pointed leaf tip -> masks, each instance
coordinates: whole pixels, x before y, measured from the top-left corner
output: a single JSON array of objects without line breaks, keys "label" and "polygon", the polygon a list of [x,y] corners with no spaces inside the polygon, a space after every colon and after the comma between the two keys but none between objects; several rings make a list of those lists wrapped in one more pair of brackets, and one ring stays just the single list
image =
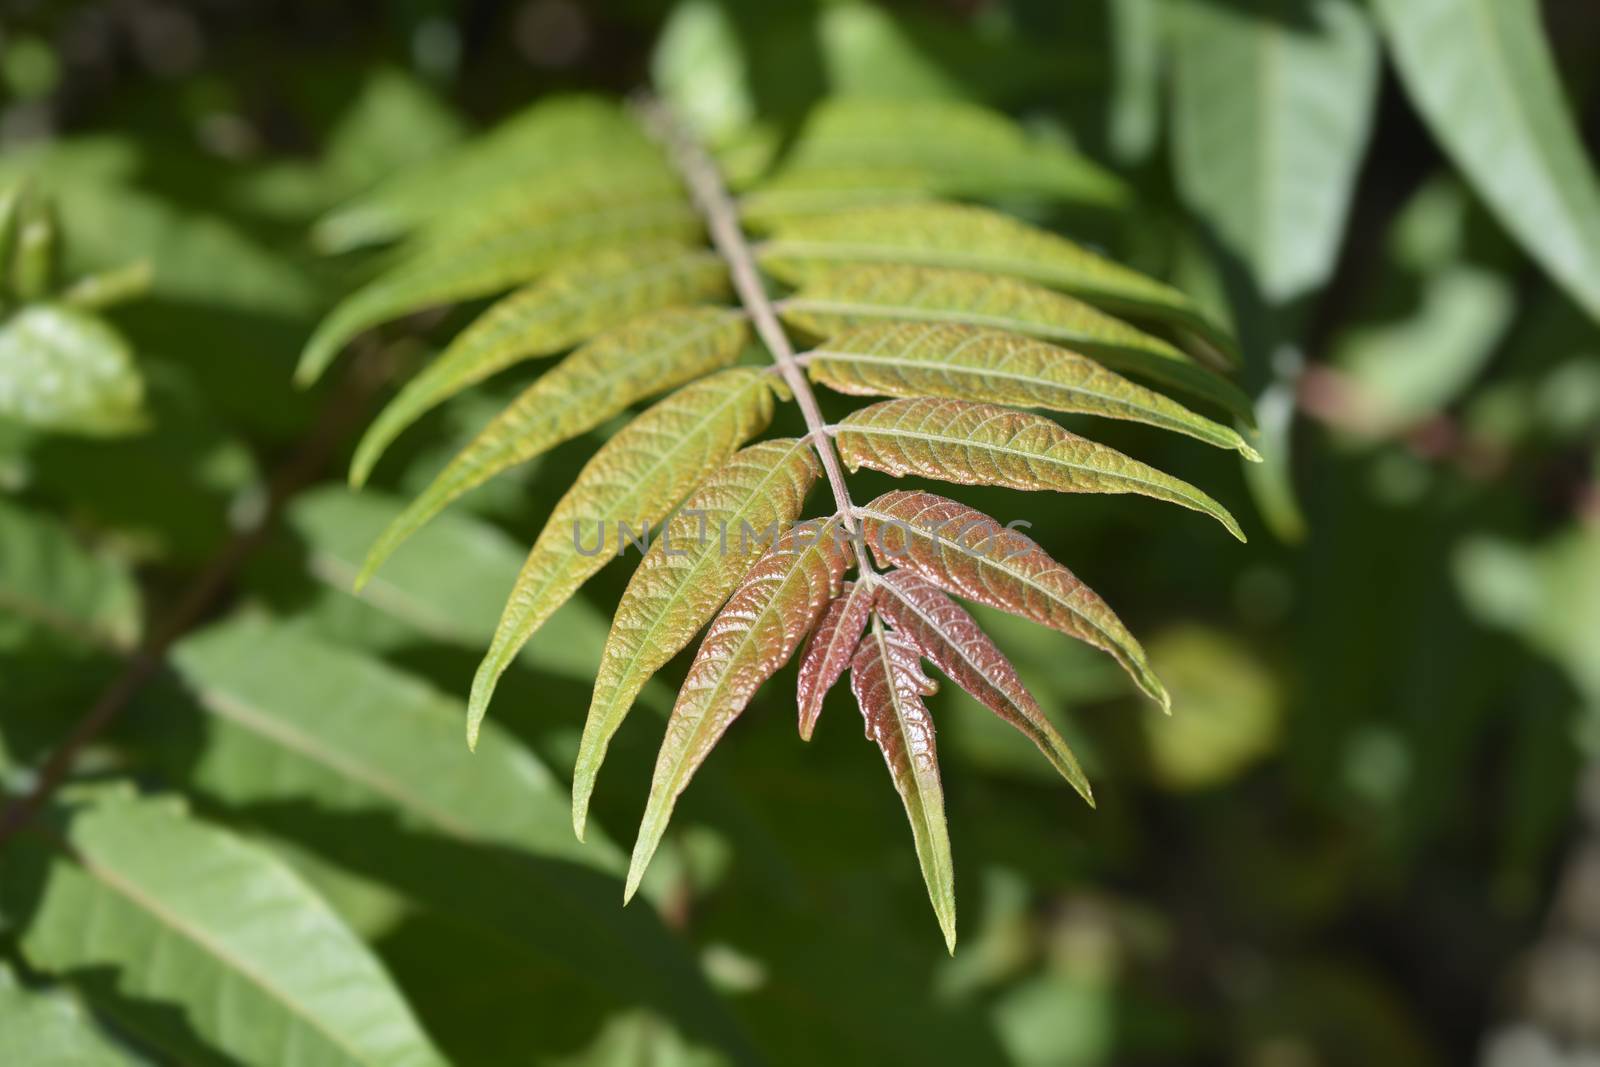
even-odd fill
[{"label": "pointed leaf tip", "polygon": [[1108,605],[1064,566],[1052,559],[1035,541],[966,505],[926,492],[892,491],[859,508],[870,549],[881,564],[911,570],[952,594],[1037,622],[1083,641],[1111,654],[1150,698],[1164,703],[1165,691],[1149,666],[1144,650]]},{"label": "pointed leaf tip", "polygon": [[674,705],[653,773],[651,789],[633,853],[634,874],[640,877],[663,837],[677,799],[733,721],[742,713],[758,688],[792,657],[841,587],[842,576],[854,559],[839,531],[837,518],[818,523],[812,521],[783,534],[752,568],[709,627]]},{"label": "pointed leaf tip", "polygon": [[1166,501],[1214,517],[1237,539],[1245,538],[1233,516],[1213,498],[1195,487],[1110,448],[1071,433],[1044,416],[962,399],[922,397],[885,401],[853,412],[839,424],[835,440],[842,459],[853,470],[863,466],[899,477],[909,475],[969,485],[996,485],[1025,490],[1048,490],[1073,493],[1131,493]]},{"label": "pointed leaf tip", "polygon": [[868,736],[879,748],[906,813],[929,898],[951,952],[955,936],[955,900],[953,866],[938,765],[934,725],[922,698],[937,688],[922,670],[919,650],[903,635],[887,628],[876,614],[850,666],[851,684]]}]

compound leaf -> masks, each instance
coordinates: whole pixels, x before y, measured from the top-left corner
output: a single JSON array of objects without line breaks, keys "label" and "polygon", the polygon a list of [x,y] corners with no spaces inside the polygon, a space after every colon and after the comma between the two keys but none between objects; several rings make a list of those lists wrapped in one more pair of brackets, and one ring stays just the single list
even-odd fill
[{"label": "compound leaf", "polygon": [[994,405],[954,399],[916,398],[885,401],[850,413],[838,426],[835,439],[842,459],[853,471],[863,466],[899,477],[910,475],[969,485],[999,485],[1017,489],[1083,493],[1134,493],[1174,503],[1214,517],[1242,542],[1246,538],[1229,512],[1203,491],[1108,447],[1074,435],[1047,418]]},{"label": "compound leaf", "polygon": [[1111,654],[1150,697],[1168,709],[1170,698],[1150,667],[1142,647],[1102,599],[1028,537],[963,504],[925,492],[892,491],[856,509],[864,524],[866,539],[879,564],[913,571],[950,593],[1028,619],[1074,637]]},{"label": "compound leaf", "polygon": [[574,830],[583,838],[589,800],[609,743],[645,682],[692,639],[716,612],[763,551],[778,540],[778,530],[798,518],[804,499],[820,472],[812,444],[804,439],[779,439],[744,448],[693,493],[647,551],[621,597],[603,653],[577,759],[572,792]]},{"label": "compound leaf", "polygon": [[810,378],[846,394],[909,397],[930,396],[981,401],[1130,420],[1175,431],[1258,460],[1259,456],[1237,431],[1197,414],[1165,396],[1138,385],[1073,352],[1023,336],[957,324],[885,323],[854,328],[827,340],[807,355]]},{"label": "compound leaf", "polygon": [[851,662],[851,684],[870,739],[879,747],[911,824],[914,844],[927,889],[949,951],[953,954],[956,941],[954,875],[938,767],[934,725],[922,698],[936,691],[936,685],[922,672],[919,649],[903,635],[886,629],[875,619]]},{"label": "compound leaf", "polygon": [[408,537],[458,497],[495,476],[589,430],[627,409],[635,401],[667,390],[730,364],[738,355],[749,333],[738,313],[722,308],[671,309],[628,323],[601,336],[577,350],[532,385],[478,434],[385,530],[370,552],[371,571]]},{"label": "compound leaf", "polygon": [[[765,428],[772,416],[776,379],[760,369],[732,368],[685,387],[648,409],[597,451],[556,506],[518,576],[489,649],[474,678],[468,709],[468,742],[473,745],[499,675],[551,614],[612,557],[622,552],[623,527],[644,534],[705,479],[718,470],[742,443]],[[592,550],[583,543],[590,530],[596,540]],[[608,533],[617,539],[610,552],[605,551]]]},{"label": "compound leaf", "polygon": [[841,579],[851,559],[837,520],[791,529],[752,568],[709,627],[674,705],[654,770],[650,793],[633,853],[624,898],[631,898],[660,842],[677,799],[714,746],[763,683],[792,656],[840,588]]}]

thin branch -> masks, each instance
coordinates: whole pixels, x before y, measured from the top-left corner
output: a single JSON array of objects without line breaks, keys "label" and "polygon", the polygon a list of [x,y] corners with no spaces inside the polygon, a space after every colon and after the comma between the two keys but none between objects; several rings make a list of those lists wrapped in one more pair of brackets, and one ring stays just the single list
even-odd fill
[{"label": "thin branch", "polygon": [[634,103],[646,127],[666,149],[706,223],[714,247],[727,263],[736,293],[801,409],[810,438],[831,488],[837,510],[852,534],[862,580],[870,580],[875,571],[859,533],[859,521],[845,483],[843,469],[814,393],[758,271],[752,247],[739,222],[738,209],[713,159],[689,130],[658,100],[645,96]]},{"label": "thin branch", "polygon": [[0,812],[0,846],[30,822],[57,788],[67,780],[78,758],[117,718],[136,694],[160,671],[172,646],[206,616],[238,569],[265,537],[289,498],[314,480],[361,413],[362,401],[382,379],[370,349],[354,360],[339,393],[330,401],[302,447],[270,480],[265,508],[256,522],[235,534],[188,586],[169,615],[155,628],[41,768],[32,789]]}]

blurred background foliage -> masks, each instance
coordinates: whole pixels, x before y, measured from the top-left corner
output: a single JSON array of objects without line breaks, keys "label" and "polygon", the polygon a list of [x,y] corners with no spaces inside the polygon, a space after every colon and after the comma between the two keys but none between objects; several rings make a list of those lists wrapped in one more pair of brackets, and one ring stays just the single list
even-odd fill
[{"label": "blurred background foliage", "polygon": [[[306,880],[375,952],[425,1029],[452,1063],[1133,1064],[1555,1066],[1600,1052],[1600,399],[1600,203],[1591,162],[1600,127],[1600,7],[1582,0],[1001,0],[882,3],[811,0],[419,0],[331,4],[300,0],[0,0],[0,180],[21,189],[18,231],[54,210],[48,282],[29,290],[19,243],[0,343],[0,769],[20,793],[130,651],[210,558],[276,501],[266,480],[320,432],[334,451],[315,482],[291,497],[208,626],[79,765],[84,777],[133,777],[146,792],[183,791],[205,826],[250,840]],[[432,415],[356,497],[332,476],[374,399],[370,373],[301,394],[289,385],[294,357],[321,313],[372,264],[315,248],[314,222],[335,205],[556,90],[627,92],[652,83],[715,141],[791,132],[809,105],[829,94],[959,98],[1002,109],[1097,160],[1129,185],[1126,203],[1075,212],[1011,205],[1206,297],[1240,332],[1271,463],[1249,478],[1228,458],[1126,431],[1129,452],[1211,490],[1242,518],[1251,544],[1127,500],[985,496],[1101,592],[1147,642],[1177,710],[1165,720],[1091,653],[1003,616],[982,618],[1089,766],[1101,807],[1087,812],[1021,738],[947,693],[936,698],[965,935],[953,959],[935,937],[897,805],[839,693],[809,746],[794,739],[786,678],[765,690],[689,794],[641,905],[622,912],[614,846],[571,842],[564,793],[593,667],[626,571],[610,567],[530,648],[502,688],[496,757],[458,752],[459,699],[526,545],[594,438],[559,449],[420,533],[360,600],[347,589],[372,535],[519,382],[499,380]],[[0,1028],[58,1027],[132,1062],[210,1062],[178,1019],[79,963],[48,976],[18,900],[20,838],[0,860]],[[256,702],[375,723],[417,705],[443,713],[382,758],[481,806],[465,826],[265,752],[216,709]],[[86,361],[113,360],[119,382],[67,419],[28,415],[27,318],[69,317]],[[625,836],[642,804],[655,738],[644,716],[618,739],[598,821]],[[376,365],[414,362],[465,316],[460,310],[388,330]]]}]

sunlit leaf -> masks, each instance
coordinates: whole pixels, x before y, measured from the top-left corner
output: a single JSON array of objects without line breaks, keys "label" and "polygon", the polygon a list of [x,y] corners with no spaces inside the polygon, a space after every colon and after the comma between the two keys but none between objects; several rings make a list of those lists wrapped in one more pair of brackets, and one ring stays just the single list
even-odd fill
[{"label": "sunlit leaf", "polygon": [[333,647],[295,629],[246,618],[211,627],[179,644],[172,662],[214,725],[190,776],[206,793],[235,804],[308,799],[330,810],[393,811],[408,825],[462,839],[493,842],[620,872],[621,851],[601,837],[591,851],[579,848],[565,829],[565,793],[552,774],[509,734],[486,723],[475,754],[459,745],[461,703],[373,658]]},{"label": "sunlit leaf", "polygon": [[853,471],[863,466],[899,477],[909,475],[969,485],[1000,485],[1018,489],[1084,493],[1135,493],[1170,502],[1213,516],[1241,541],[1245,537],[1230,513],[1203,491],[1107,447],[1069,433],[1047,418],[992,405],[952,399],[918,398],[883,402],[852,412],[838,426],[835,440],[843,460]]},{"label": "sunlit leaf", "polygon": [[717,256],[678,245],[647,243],[641,246],[606,250],[571,262],[531,285],[498,301],[462,331],[442,354],[412,379],[368,427],[351,462],[351,483],[361,486],[387,446],[419,417],[448,398],[522,360],[557,353],[601,331],[658,309],[724,296],[727,274]]},{"label": "sunlit leaf", "polygon": [[[971,104],[950,100],[843,97],[823,102],[809,116],[779,169],[745,196],[740,207],[747,222],[777,220],[785,216],[896,197],[900,191],[978,197],[1037,195],[1109,205],[1121,204],[1126,195],[1123,185],[1095,164],[1057,144],[1030,137],[1007,117]],[[853,175],[854,182],[839,182],[839,175]]]},{"label": "sunlit leaf", "polygon": [[1237,431],[1197,414],[1166,397],[1138,385],[1073,352],[1023,336],[955,324],[887,323],[854,328],[826,340],[806,356],[811,379],[847,394],[908,397],[929,396],[973,400],[1124,419],[1169,429],[1258,460],[1258,455]]},{"label": "sunlit leaf", "polygon": [[710,625],[672,711],[653,774],[650,794],[631,860],[624,899],[631,898],[663,836],[678,797],[728,727],[742,712],[758,688],[793,655],[840,588],[842,577],[852,558],[836,520],[799,526],[783,535],[751,570]]},{"label": "sunlit leaf", "polygon": [[1054,767],[1092,806],[1094,802],[1088,780],[1066,743],[1023,684],[1012,664],[972,617],[937,586],[909,570],[893,570],[880,578],[883,591],[878,598],[878,613],[924,657],[986,707],[1033,741]]},{"label": "sunlit leaf", "polygon": [[1113,655],[1146,694],[1166,708],[1170,700],[1148,663],[1143,649],[1103,600],[1026,535],[1008,528],[968,506],[929,493],[894,490],[858,508],[872,552],[881,565],[911,570],[952,594],[1011,613],[1068,634]]},{"label": "sunlit leaf", "polygon": [[1541,20],[1541,6],[1533,0],[1376,0],[1374,6],[1401,79],[1433,134],[1500,219],[1528,251],[1592,317],[1600,318],[1600,187],[1571,110]]},{"label": "sunlit leaf", "polygon": [[494,228],[478,232],[472,240],[443,248],[433,245],[418,247],[366,285],[347,296],[321,322],[302,353],[295,379],[303,385],[316,381],[348,342],[370,327],[428,307],[487,296],[534,279],[574,255],[656,239],[690,240],[698,235],[701,226],[692,207],[679,196],[666,198],[567,204],[547,217],[510,228]]},{"label": "sunlit leaf", "polygon": [[369,552],[376,566],[414,532],[461,495],[498,474],[591,429],[627,409],[634,401],[669,389],[728,365],[737,357],[749,333],[742,318],[727,309],[671,309],[624,325],[584,345],[539,379],[475,437],[385,531]]},{"label": "sunlit leaf", "polygon": [[22,935],[22,949],[33,967],[57,975],[113,967],[119,989],[132,997],[180,1006],[188,1022],[206,1041],[238,1061],[299,1065],[427,1065],[443,1063],[377,959],[295,874],[261,847],[185,816],[176,803],[115,794],[74,816],[66,836],[72,852],[51,859],[38,904]]},{"label": "sunlit leaf", "polygon": [[36,990],[22,987],[9,967],[0,963],[0,1062],[31,1067],[132,1067],[140,1062],[113,1042],[75,999],[60,990]]},{"label": "sunlit leaf", "polygon": [[1338,253],[1357,170],[1364,153],[1377,96],[1379,69],[1377,42],[1361,4],[1352,0],[1248,0],[1231,3],[1188,0],[1177,9],[1175,44],[1174,168],[1185,197],[1211,223],[1223,244],[1249,267],[1262,294],[1278,303],[1301,295],[1328,279]]},{"label": "sunlit leaf", "polygon": [[800,735],[805,740],[810,740],[827,693],[846,671],[865,630],[876,598],[876,587],[870,580],[845,584],[843,591],[829,605],[802,654],[797,683],[797,699]]},{"label": "sunlit leaf", "polygon": [[1253,418],[1251,400],[1229,380],[1195,362],[1181,350],[1065,294],[1013,278],[962,270],[889,264],[846,266],[819,274],[778,305],[786,322],[820,338],[883,319],[955,323],[998,329],[1037,337],[1091,357],[1114,370],[1131,373],[1217,404],[1247,422]]},{"label": "sunlit leaf", "polygon": [[666,162],[627,114],[613,102],[595,97],[559,96],[544,99],[464,149],[449,153],[422,167],[400,173],[370,193],[338,209],[318,223],[315,234],[318,244],[331,252],[398,237],[414,227],[454,211],[471,211],[473,206],[514,184],[535,199],[542,190],[565,196],[575,187],[584,185],[577,175],[603,172],[666,173]]},{"label": "sunlit leaf", "polygon": [[888,631],[875,619],[851,662],[851,685],[866,725],[866,735],[878,745],[907,813],[922,873],[949,952],[953,954],[956,942],[954,875],[935,746],[935,729],[922,698],[936,691],[936,685],[922,672],[919,649],[905,636]]},{"label": "sunlit leaf", "polygon": [[600,448],[556,506],[518,576],[491,645],[474,679],[468,711],[468,740],[473,743],[498,678],[525,643],[585,581],[624,549],[624,538],[645,534],[699,484],[719,469],[744,441],[764,429],[772,417],[776,379],[761,370],[733,368],[685,387],[651,407]]},{"label": "sunlit leaf", "polygon": [[795,520],[820,471],[812,444],[807,440],[783,439],[755,444],[735,454],[688,498],[645,554],[619,602],[600,665],[574,773],[572,822],[582,838],[589,799],[608,745],[646,681],[691,640],[710,619],[783,528]]},{"label": "sunlit leaf", "polygon": [[761,266],[787,281],[800,285],[843,263],[888,263],[973,270],[1025,279],[1058,289],[1113,313],[1168,323],[1211,355],[1235,363],[1235,343],[1186,296],[1175,289],[1097,255],[1069,240],[987,208],[946,203],[912,203],[870,207],[783,222],[761,249]]},{"label": "sunlit leaf", "polygon": [[0,419],[10,419],[41,430],[96,435],[116,435],[138,430],[143,424],[143,384],[126,341],[104,321],[89,313],[64,306],[44,304],[24,307],[0,324]]}]

